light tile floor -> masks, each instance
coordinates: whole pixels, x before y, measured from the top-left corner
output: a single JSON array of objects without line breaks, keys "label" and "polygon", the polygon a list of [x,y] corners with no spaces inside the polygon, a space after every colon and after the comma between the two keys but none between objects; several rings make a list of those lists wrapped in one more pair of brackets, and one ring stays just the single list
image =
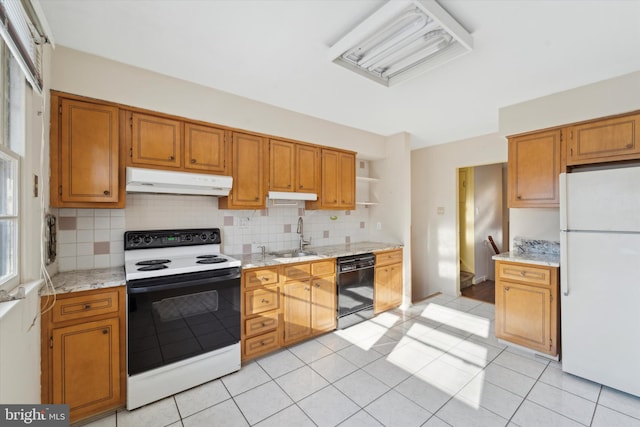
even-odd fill
[{"label": "light tile floor", "polygon": [[581,426],[606,427],[640,426],[640,399],[562,372],[560,363],[504,346],[496,340],[494,332],[494,305],[461,297],[456,298],[439,295],[404,310],[397,309],[345,330],[336,331],[245,364],[240,371],[133,411],[124,410],[89,424],[93,427],[134,427],[267,426],[477,426]]}]

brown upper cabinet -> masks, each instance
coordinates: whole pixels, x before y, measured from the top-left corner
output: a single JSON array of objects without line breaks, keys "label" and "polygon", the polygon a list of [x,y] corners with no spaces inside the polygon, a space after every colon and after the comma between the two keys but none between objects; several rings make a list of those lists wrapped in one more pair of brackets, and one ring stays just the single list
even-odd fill
[{"label": "brown upper cabinet", "polygon": [[636,137],[640,129],[640,113],[626,116],[593,121],[572,126],[566,128],[567,146],[567,165],[570,166],[603,162],[636,159],[640,156],[640,137]]},{"label": "brown upper cabinet", "polygon": [[89,207],[122,208],[125,204],[124,179],[124,157],[120,155],[119,117],[118,108],[111,105],[89,102],[79,97],[65,97],[53,91],[51,98],[50,155],[51,178],[50,183],[50,206],[78,208]]},{"label": "brown upper cabinet", "polygon": [[134,111],[126,111],[124,122],[129,125],[125,131],[129,153],[128,165],[140,167],[220,174],[227,175],[227,131],[215,127],[179,120],[169,117],[152,115]]},{"label": "brown upper cabinet", "polygon": [[334,210],[338,209],[351,210],[355,210],[355,153],[323,148],[321,156],[321,169],[322,173],[321,184],[321,192],[318,201],[312,202],[307,202],[307,209],[323,209]]},{"label": "brown upper cabinet", "polygon": [[219,198],[219,207],[223,209],[264,209],[266,205],[266,172],[268,167],[267,144],[266,139],[256,135],[237,132],[233,132],[231,138],[231,172],[233,179],[232,189],[228,197]]},{"label": "brown upper cabinet", "polygon": [[143,167],[152,166],[173,169],[178,169],[182,167],[182,150],[183,122],[176,120],[135,112],[127,112],[131,128],[130,139],[128,143],[130,151],[129,164]]},{"label": "brown upper cabinet", "polygon": [[546,131],[508,138],[508,204],[509,208],[534,207],[559,207],[559,175],[561,171],[561,129]]},{"label": "brown upper cabinet", "polygon": [[320,147],[272,139],[269,142],[270,163],[269,176],[269,191],[318,193],[320,189]]}]

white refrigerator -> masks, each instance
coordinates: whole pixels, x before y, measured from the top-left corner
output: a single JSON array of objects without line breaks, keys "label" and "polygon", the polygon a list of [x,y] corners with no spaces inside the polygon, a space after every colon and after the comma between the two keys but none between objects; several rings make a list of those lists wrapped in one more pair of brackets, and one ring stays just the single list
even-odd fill
[{"label": "white refrigerator", "polygon": [[640,167],[631,167],[574,172],[560,175],[561,277],[561,363],[564,371],[640,397],[640,266]]}]

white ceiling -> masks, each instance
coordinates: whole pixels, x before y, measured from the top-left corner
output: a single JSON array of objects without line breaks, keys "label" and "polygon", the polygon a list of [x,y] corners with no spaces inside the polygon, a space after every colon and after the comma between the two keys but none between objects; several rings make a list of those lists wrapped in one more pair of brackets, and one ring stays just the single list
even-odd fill
[{"label": "white ceiling", "polygon": [[383,135],[407,132],[413,134],[413,148],[439,144],[498,131],[498,108],[635,71],[640,70],[640,0],[439,0],[440,4],[473,35],[474,50],[463,57],[391,88],[382,86],[330,62],[327,57],[329,47],[354,26],[382,5],[381,0],[39,0],[54,35],[55,43],[316,117]]}]

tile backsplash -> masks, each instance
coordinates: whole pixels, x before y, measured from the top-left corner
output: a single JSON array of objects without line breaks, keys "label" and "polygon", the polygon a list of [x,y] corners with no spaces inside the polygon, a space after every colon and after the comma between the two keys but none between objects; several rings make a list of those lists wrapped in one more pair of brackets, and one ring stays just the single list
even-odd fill
[{"label": "tile backsplash", "polygon": [[275,207],[269,200],[267,210],[218,210],[218,199],[210,196],[193,196],[131,193],[127,196],[127,207],[123,209],[58,209],[58,260],[59,271],[66,271],[119,266],[124,265],[123,235],[126,230],[168,229],[217,227],[222,230],[222,252],[229,254],[260,252],[259,246],[266,246],[268,252],[296,248],[299,242],[299,236],[296,232],[299,216],[304,219],[304,236],[306,240],[311,239],[311,247],[369,240],[369,210],[361,205],[355,211],[326,211],[304,210],[304,202],[283,203]]}]

